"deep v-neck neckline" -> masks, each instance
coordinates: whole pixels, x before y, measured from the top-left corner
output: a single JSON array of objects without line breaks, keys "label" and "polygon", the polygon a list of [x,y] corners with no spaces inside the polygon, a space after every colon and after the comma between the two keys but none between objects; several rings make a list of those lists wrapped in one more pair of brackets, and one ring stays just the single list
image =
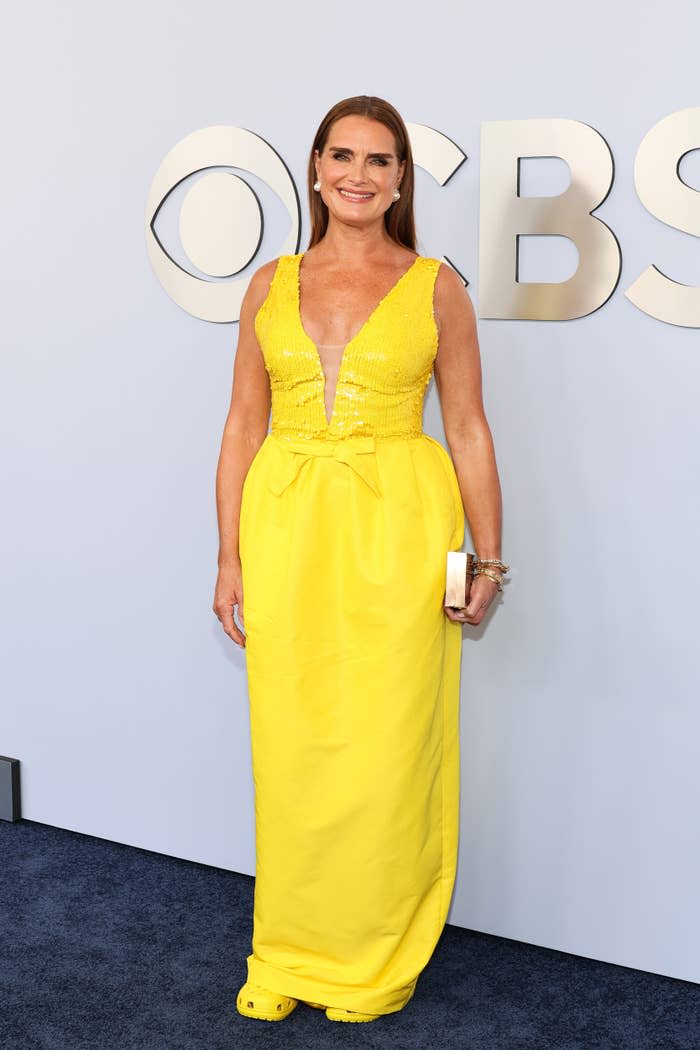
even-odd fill
[{"label": "deep v-neck neckline", "polygon": [[335,421],[338,389],[341,382],[349,350],[361,337],[374,319],[381,308],[417,265],[422,257],[418,254],[410,265],[380,299],[356,333],[343,347],[337,375],[330,420],[326,417],[325,404],[325,385],[327,381],[326,375],[317,345],[307,332],[304,326],[301,310],[301,284],[300,275],[301,263],[306,251],[296,255],[296,319],[302,335],[313,349],[317,369],[322,380],[321,409],[324,420],[326,424],[326,429],[330,429]]}]

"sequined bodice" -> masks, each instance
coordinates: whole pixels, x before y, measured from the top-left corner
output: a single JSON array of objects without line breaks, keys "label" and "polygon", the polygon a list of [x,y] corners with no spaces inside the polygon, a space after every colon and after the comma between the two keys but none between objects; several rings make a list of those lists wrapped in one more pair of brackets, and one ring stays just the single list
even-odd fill
[{"label": "sequined bodice", "polygon": [[380,301],[357,334],[342,350],[330,423],[326,415],[324,392],[326,379],[318,349],[303,328],[299,306],[299,268],[303,253],[280,256],[267,297],[255,316],[255,330],[270,380],[272,405],[271,431],[284,437],[337,439],[357,435],[416,437],[422,433],[423,401],[437,351],[438,334],[433,314],[433,293],[440,260],[420,255]]}]

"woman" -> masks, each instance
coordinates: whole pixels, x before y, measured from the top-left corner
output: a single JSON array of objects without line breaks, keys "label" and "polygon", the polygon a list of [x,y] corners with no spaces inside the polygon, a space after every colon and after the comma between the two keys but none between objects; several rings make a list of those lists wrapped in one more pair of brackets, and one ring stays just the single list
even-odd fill
[{"label": "woman", "polygon": [[[368,1021],[407,1004],[443,930],[454,882],[458,837],[460,624],[480,624],[500,585],[501,494],[492,441],[482,404],[480,360],[474,313],[463,283],[450,267],[415,253],[412,156],[405,125],[397,111],[384,100],[362,96],[341,101],[325,116],[315,137],[308,166],[312,230],[308,251],[275,259],[254,273],[242,306],[232,394],[217,474],[220,550],[214,609],[231,640],[246,648],[256,815],[256,876],[252,952],[236,1004],[240,1014],[267,1020],[283,1019],[301,1002],[324,1010],[331,1020]],[[468,607],[454,611],[443,608],[446,554],[463,543],[465,511],[478,558],[491,560],[474,579]],[[450,452],[422,431],[423,398],[433,368]]]}]

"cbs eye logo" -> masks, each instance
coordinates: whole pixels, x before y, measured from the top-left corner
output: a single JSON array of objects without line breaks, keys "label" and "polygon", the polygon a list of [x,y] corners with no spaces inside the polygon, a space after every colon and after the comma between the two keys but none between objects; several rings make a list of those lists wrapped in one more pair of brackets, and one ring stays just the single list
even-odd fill
[{"label": "cbs eye logo", "polygon": [[[296,253],[300,232],[300,206],[295,184],[283,160],[265,140],[246,129],[226,126],[214,126],[193,132],[174,146],[163,160],[152,182],[147,203],[147,247],[152,266],[162,286],[171,299],[193,316],[213,322],[231,322],[239,319],[241,303],[249,280],[248,276],[237,276],[256,256],[262,239],[263,215],[259,197],[245,180],[233,172],[216,170],[222,167],[236,168],[254,175],[265,183],[282,202],[291,221],[291,227],[279,254]],[[205,172],[186,192],[180,206],[179,232],[182,248],[188,260],[210,278],[234,277],[226,281],[202,278],[188,271],[167,252],[155,229],[156,218],[175,188],[188,177],[199,172]]]},{"label": "cbs eye logo", "polygon": [[[263,240],[264,218],[259,196],[242,176],[221,168],[234,168],[256,177],[277,196],[291,221],[290,229],[278,250],[270,255],[296,254],[300,241],[301,218],[299,197],[289,169],[276,151],[263,138],[241,127],[213,126],[186,135],[164,158],[152,182],[146,210],[146,234],[148,254],[155,274],[169,297],[189,314],[206,321],[229,323],[239,321],[241,303],[251,276],[241,274],[255,258]],[[407,124],[415,164],[425,169],[443,187],[467,157],[449,138],[425,125]],[[156,220],[180,184],[196,173],[203,173],[186,190],[179,204],[178,231],[184,258],[205,276],[190,272],[166,249],[156,230]]]}]

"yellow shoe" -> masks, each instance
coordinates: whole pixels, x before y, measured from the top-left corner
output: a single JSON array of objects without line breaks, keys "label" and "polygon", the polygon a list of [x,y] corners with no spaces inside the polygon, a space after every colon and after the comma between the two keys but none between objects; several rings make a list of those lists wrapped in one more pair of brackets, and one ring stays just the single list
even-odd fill
[{"label": "yellow shoe", "polygon": [[325,1011],[327,1018],[335,1021],[352,1022],[366,1022],[375,1020],[382,1015],[349,1010],[328,1006]]},{"label": "yellow shoe", "polygon": [[291,997],[262,988],[250,982],[246,982],[239,991],[236,1002],[237,1011],[244,1016],[270,1021],[275,1021],[283,1019],[290,1015],[298,1004],[299,1000]]},{"label": "yellow shoe", "polygon": [[312,1008],[316,1009],[325,1010],[326,1006],[325,1005],[316,1003],[311,1001],[301,1000],[304,1004]]}]

